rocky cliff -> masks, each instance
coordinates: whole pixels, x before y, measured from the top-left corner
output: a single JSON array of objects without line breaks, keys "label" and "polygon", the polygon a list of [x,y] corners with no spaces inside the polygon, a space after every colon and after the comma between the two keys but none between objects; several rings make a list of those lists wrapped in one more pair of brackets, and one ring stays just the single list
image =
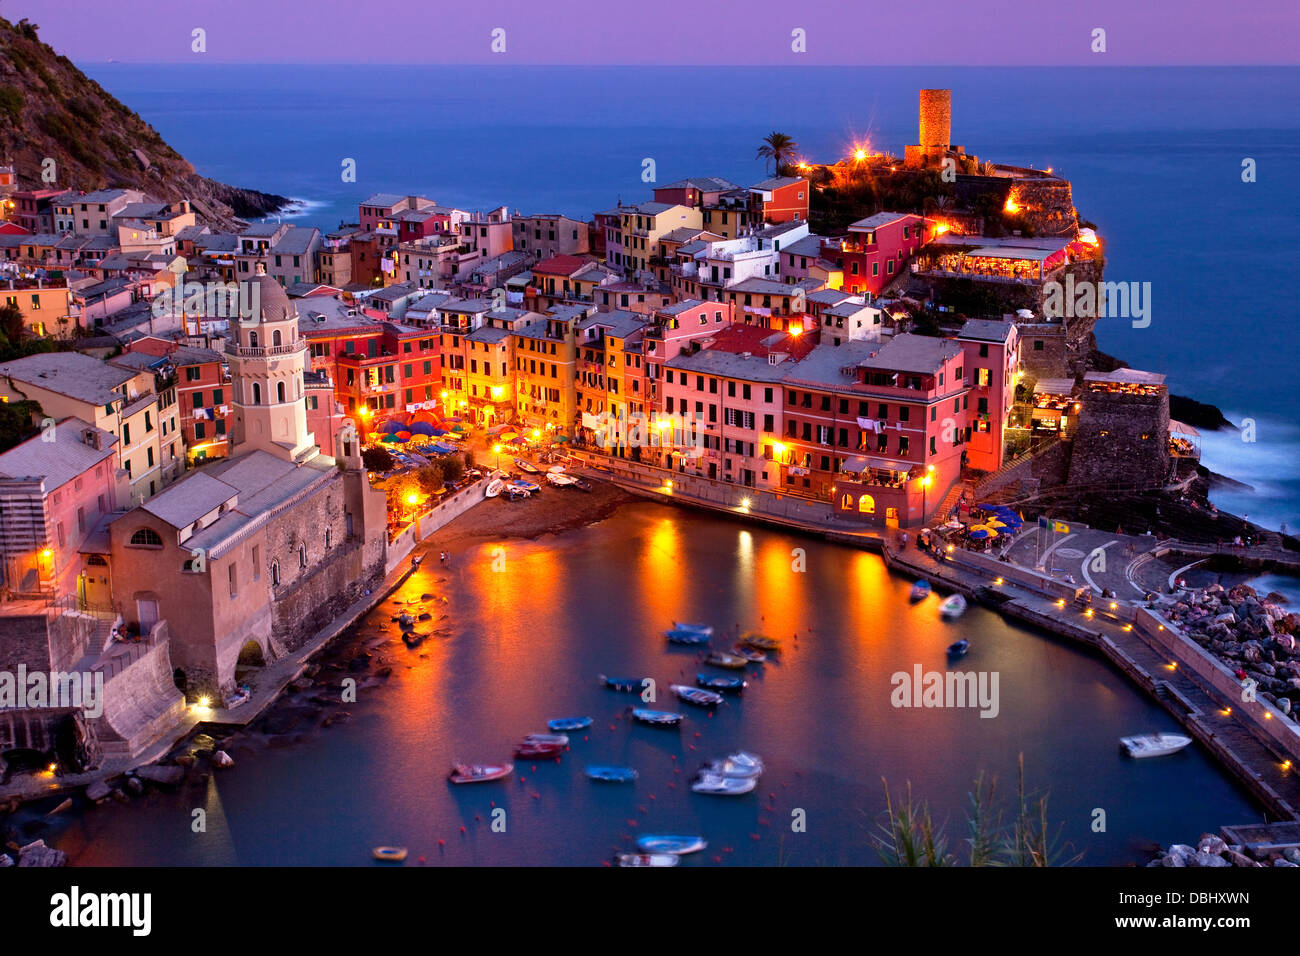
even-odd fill
[{"label": "rocky cliff", "polygon": [[[82,190],[116,187],[140,189],[159,200],[190,199],[201,222],[221,231],[235,228],[237,219],[257,218],[272,212],[289,202],[283,197],[231,186],[202,177],[150,125],[38,38],[36,27],[24,20],[15,25],[0,17],[0,162],[14,165],[21,188],[71,188]],[[55,181],[51,183],[41,177],[48,158],[54,160]]]}]

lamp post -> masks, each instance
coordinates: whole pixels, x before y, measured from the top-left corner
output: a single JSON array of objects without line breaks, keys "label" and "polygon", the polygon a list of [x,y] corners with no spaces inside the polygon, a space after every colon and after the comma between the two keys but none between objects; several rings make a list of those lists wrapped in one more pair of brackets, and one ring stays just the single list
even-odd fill
[{"label": "lamp post", "polygon": [[501,450],[501,444],[496,444],[493,448],[494,453],[496,456],[496,470],[499,471],[500,467],[499,458]]}]

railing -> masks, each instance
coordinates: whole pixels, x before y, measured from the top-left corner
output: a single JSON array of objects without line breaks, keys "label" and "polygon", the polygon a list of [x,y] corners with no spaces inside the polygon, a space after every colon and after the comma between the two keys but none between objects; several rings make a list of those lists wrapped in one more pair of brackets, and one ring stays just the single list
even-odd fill
[{"label": "railing", "polygon": [[294,343],[288,345],[248,347],[237,346],[227,341],[224,347],[224,353],[239,357],[261,357],[283,355],[290,355],[307,350],[307,343],[304,338]]}]

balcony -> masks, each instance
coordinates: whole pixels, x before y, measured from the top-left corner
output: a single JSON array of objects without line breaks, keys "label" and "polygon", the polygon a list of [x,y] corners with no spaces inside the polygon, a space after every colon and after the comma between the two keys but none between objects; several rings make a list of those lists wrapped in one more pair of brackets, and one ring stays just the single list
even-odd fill
[{"label": "balcony", "polygon": [[244,347],[238,346],[231,342],[227,342],[223,348],[226,354],[242,358],[263,358],[277,356],[286,356],[306,351],[307,343],[305,339],[301,339],[288,345],[272,346]]}]

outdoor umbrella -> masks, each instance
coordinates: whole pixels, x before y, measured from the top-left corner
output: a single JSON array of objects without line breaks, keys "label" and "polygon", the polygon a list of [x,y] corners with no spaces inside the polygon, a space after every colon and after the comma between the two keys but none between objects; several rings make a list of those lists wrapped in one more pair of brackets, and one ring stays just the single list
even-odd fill
[{"label": "outdoor umbrella", "polygon": [[378,428],[380,432],[391,433],[406,429],[405,423],[397,420],[389,420],[380,424]]},{"label": "outdoor umbrella", "polygon": [[988,529],[981,527],[971,528],[969,535],[972,540],[982,540],[990,537],[990,533]]},{"label": "outdoor umbrella", "polygon": [[999,518],[990,518],[985,522],[985,526],[994,529],[1000,529],[1008,527],[1007,523]]},{"label": "outdoor umbrella", "polygon": [[463,425],[458,423],[452,426],[452,431],[458,432],[462,432],[465,430]]},{"label": "outdoor umbrella", "polygon": [[411,437],[411,433],[405,430],[401,430],[394,433],[397,438],[403,441],[409,440]]},{"label": "outdoor umbrella", "polygon": [[402,439],[393,434],[388,434],[379,440],[382,442],[391,444],[401,443]]},{"label": "outdoor umbrella", "polygon": [[415,421],[407,428],[412,435],[418,435],[431,436],[435,434],[436,430],[434,425],[426,421]]}]

